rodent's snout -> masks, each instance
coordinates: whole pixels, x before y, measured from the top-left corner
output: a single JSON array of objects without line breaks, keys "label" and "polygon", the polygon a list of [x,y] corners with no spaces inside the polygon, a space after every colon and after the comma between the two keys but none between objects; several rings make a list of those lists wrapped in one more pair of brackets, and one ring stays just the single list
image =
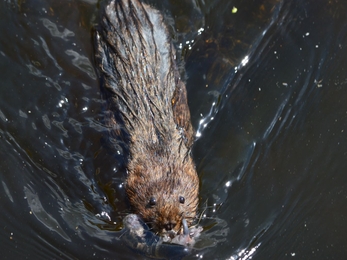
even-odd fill
[{"label": "rodent's snout", "polygon": [[[174,231],[174,229],[177,225],[178,224],[174,221],[170,222],[169,222],[165,224],[164,223],[164,228],[167,232]],[[182,222],[182,228],[183,234],[187,235],[188,233],[189,235],[189,230],[187,221],[183,217]]]},{"label": "rodent's snout", "polygon": [[165,224],[164,223],[164,227],[166,231],[170,231],[174,229],[174,227],[178,224],[175,222],[169,222]]}]

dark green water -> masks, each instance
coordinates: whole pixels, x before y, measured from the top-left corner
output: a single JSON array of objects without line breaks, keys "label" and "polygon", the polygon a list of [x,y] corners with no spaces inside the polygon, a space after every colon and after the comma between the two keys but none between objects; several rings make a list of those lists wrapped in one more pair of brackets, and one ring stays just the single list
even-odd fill
[{"label": "dark green water", "polygon": [[[151,0],[153,4],[164,14],[181,57],[185,62],[189,100],[193,123],[199,134],[193,152],[201,182],[201,202],[199,210],[205,215],[201,223],[205,228],[200,240],[186,258],[194,259],[344,259],[347,252],[346,240],[347,228],[347,101],[347,2],[339,0],[329,1],[318,0],[292,1],[210,0],[185,1]],[[122,154],[113,154],[118,149],[110,149],[104,140],[106,132],[102,124],[103,113],[98,80],[94,69],[92,29],[98,23],[100,7],[106,3],[93,1],[46,1],[32,0],[20,1],[2,0],[0,4],[0,200],[2,207],[0,240],[2,259],[144,259],[142,255],[136,253],[122,240],[121,219],[129,210],[123,190],[124,170]]]}]

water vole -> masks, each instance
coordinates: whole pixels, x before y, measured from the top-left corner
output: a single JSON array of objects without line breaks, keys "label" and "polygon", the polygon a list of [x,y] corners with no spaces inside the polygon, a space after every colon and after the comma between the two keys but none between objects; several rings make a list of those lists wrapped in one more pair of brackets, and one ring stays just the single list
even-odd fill
[{"label": "water vole", "polygon": [[125,134],[129,139],[129,157],[127,165],[128,176],[126,182],[126,192],[135,213],[142,217],[153,229],[157,233],[174,235],[183,233],[183,223],[190,226],[196,216],[198,200],[199,181],[190,151],[193,140],[193,130],[191,125],[185,85],[180,76],[175,59],[175,51],[162,17],[159,12],[151,7],[136,0],[116,0],[109,3],[106,7],[100,28],[96,33],[96,58],[102,81],[102,86],[108,101],[108,109],[112,112],[107,124],[115,136]]}]

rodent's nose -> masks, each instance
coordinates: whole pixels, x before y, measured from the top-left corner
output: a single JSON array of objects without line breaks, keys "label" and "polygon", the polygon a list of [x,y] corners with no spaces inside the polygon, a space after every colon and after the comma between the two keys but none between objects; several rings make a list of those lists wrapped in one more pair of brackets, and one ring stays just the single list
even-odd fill
[{"label": "rodent's nose", "polygon": [[176,223],[172,222],[168,222],[170,223],[166,223],[164,226],[165,230],[167,231],[171,231],[176,225]]}]

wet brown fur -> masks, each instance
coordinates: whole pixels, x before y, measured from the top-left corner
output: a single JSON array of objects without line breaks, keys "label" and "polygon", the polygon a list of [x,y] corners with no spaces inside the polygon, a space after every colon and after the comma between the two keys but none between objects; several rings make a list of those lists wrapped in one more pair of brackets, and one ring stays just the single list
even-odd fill
[{"label": "wet brown fur", "polygon": [[[158,11],[136,0],[117,0],[109,3],[102,18],[101,27],[96,34],[96,57],[108,103],[109,115],[107,124],[113,135],[119,136],[125,133],[129,139],[129,158],[127,167],[128,175],[126,182],[126,191],[131,204],[135,212],[151,225],[155,232],[164,233],[171,230],[177,233],[181,233],[183,217],[191,225],[196,215],[198,200],[199,181],[191,155],[190,150],[193,140],[193,130],[191,125],[185,85],[180,78],[175,59],[175,51],[162,17]],[[150,204],[151,197],[156,200],[155,206]],[[180,196],[185,199],[184,203],[180,203]]]}]

